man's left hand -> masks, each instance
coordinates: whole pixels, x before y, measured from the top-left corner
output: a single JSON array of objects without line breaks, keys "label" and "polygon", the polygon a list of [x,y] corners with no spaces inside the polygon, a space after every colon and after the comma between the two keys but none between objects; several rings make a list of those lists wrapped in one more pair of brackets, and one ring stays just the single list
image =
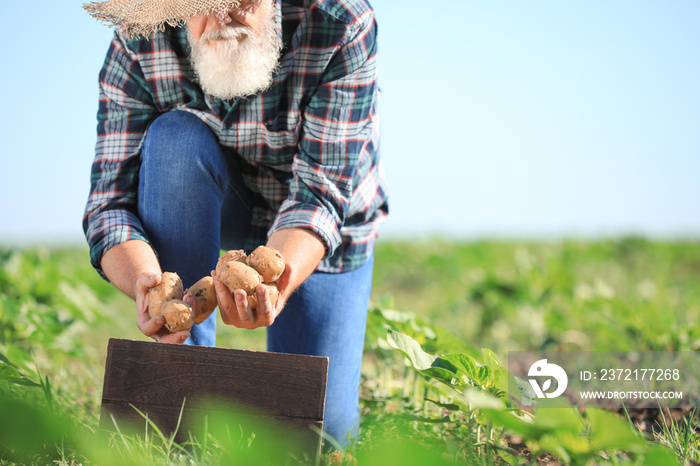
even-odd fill
[{"label": "man's left hand", "polygon": [[314,270],[325,253],[325,247],[320,239],[316,234],[304,229],[291,228],[278,231],[272,234],[267,245],[279,251],[285,259],[285,269],[282,275],[275,282],[278,288],[279,296],[276,303],[271,302],[268,290],[264,285],[258,285],[256,289],[258,304],[255,310],[251,308],[245,291],[241,289],[230,291],[213,270],[212,275],[217,295],[218,305],[222,320],[225,324],[250,329],[272,325],[284,307],[288,298],[306,279]]},{"label": "man's left hand", "polygon": [[258,304],[255,310],[251,308],[245,291],[241,289],[236,290],[232,293],[214,272],[212,273],[214,284],[216,290],[219,310],[222,320],[225,324],[234,326],[240,328],[252,329],[271,325],[283,307],[280,296],[275,304],[271,302],[268,290],[264,285],[258,285],[255,291],[257,294]]}]

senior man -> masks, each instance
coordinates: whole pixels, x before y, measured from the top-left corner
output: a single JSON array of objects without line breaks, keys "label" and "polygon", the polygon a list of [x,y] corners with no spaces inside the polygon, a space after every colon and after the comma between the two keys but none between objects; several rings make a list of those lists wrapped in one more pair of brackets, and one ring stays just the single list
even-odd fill
[{"label": "senior man", "polygon": [[326,431],[343,444],[357,435],[359,426],[358,394],[365,324],[371,286],[374,242],[388,211],[384,176],[378,153],[376,58],[377,30],[372,9],[365,0],[110,0],[85,5],[92,16],[118,25],[101,72],[96,153],[83,225],[90,248],[92,263],[99,273],[136,301],[138,328],[157,341],[214,346],[216,315],[186,332],[167,334],[161,317],[149,318],[146,298],[148,287],[159,283],[161,271],[177,271],[187,288],[214,269],[221,249],[244,249],[249,252],[262,243],[280,250],[288,266],[277,283],[281,294],[273,304],[264,286],[258,287],[259,308],[252,311],[241,289],[232,296],[215,276],[220,314],[224,323],[250,329],[266,325],[269,351],[328,356],[330,361],[325,412]]}]

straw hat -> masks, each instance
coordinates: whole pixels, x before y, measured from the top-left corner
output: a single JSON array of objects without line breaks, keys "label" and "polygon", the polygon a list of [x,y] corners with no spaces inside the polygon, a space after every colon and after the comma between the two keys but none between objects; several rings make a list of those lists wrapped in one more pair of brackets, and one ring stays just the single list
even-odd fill
[{"label": "straw hat", "polygon": [[240,6],[240,0],[107,0],[99,2],[93,2],[82,5],[92,16],[101,21],[121,26],[126,37],[147,36],[154,32],[164,30],[166,24],[176,27],[182,26],[188,17],[196,15],[206,15],[215,13],[220,22],[225,24],[229,21],[227,11]]}]

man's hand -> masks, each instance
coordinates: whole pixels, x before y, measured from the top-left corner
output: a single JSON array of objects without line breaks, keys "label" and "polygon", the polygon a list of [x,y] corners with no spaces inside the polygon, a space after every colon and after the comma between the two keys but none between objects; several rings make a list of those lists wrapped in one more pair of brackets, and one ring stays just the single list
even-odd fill
[{"label": "man's hand", "polygon": [[241,289],[234,290],[233,294],[230,291],[217,275],[215,271],[211,271],[216,291],[220,314],[223,322],[228,325],[234,325],[234,327],[252,329],[271,325],[281,310],[283,306],[276,306],[281,304],[279,297],[276,304],[271,302],[268,290],[264,285],[258,285],[255,291],[258,298],[258,304],[255,310],[251,308],[245,291]]},{"label": "man's hand", "polygon": [[[161,315],[151,318],[149,314],[148,305],[148,289],[159,284],[163,276],[159,274],[152,275],[142,274],[138,277],[135,289],[136,296],[135,297],[137,308],[137,326],[142,333],[158,342],[169,343],[183,343],[190,335],[189,331],[183,331],[175,333],[170,333],[167,329],[162,326],[165,324],[165,318]],[[192,297],[187,299],[189,299],[188,304],[192,305]]]},{"label": "man's hand", "polygon": [[289,297],[304,280],[313,272],[325,253],[325,246],[321,239],[314,233],[308,230],[297,228],[291,228],[274,232],[266,245],[279,251],[285,259],[286,266],[284,272],[276,282],[279,292],[279,296],[276,303],[271,302],[269,292],[265,286],[259,285],[256,289],[258,304],[255,310],[250,307],[245,290],[241,289],[230,291],[213,270],[212,274],[222,320],[225,324],[250,329],[271,325],[282,310]]},{"label": "man's hand", "polygon": [[165,322],[162,316],[152,319],[148,313],[148,288],[157,285],[161,281],[160,266],[153,250],[146,242],[138,240],[131,240],[113,247],[106,252],[101,263],[103,269],[108,278],[116,287],[136,301],[137,309],[137,325],[143,334],[160,342],[183,343],[189,336],[189,332],[168,333],[167,329],[162,328]]}]

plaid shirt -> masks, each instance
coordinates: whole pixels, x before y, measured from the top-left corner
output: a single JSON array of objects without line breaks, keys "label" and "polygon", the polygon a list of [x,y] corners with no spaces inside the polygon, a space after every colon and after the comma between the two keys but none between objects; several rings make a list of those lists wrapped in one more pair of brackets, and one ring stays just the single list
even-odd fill
[{"label": "plaid shirt", "polygon": [[328,251],[317,270],[329,272],[350,271],[362,265],[369,257],[380,226],[388,212],[384,175],[378,152],[377,86],[376,79],[376,25],[371,7],[363,0],[283,0],[276,3],[278,23],[284,43],[279,69],[269,90],[231,103],[205,94],[195,82],[185,28],[170,28],[151,37],[126,41],[116,32],[100,74],[100,92],[96,154],[91,173],[91,189],[82,224],[90,247],[91,263],[104,276],[100,266],[102,255],[113,246],[132,239],[149,241],[137,215],[137,196],[141,145],[148,126],[158,115],[170,111],[188,111],[199,117],[218,137],[220,144],[240,155],[244,182],[256,200],[247,248],[266,243],[266,236],[285,228],[297,227],[309,229],[320,235]]}]

